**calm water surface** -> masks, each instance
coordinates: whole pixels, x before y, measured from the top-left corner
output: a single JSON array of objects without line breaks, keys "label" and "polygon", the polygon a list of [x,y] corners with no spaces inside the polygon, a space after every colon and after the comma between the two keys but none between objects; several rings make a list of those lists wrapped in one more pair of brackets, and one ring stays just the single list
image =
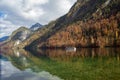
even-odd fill
[{"label": "calm water surface", "polygon": [[58,50],[37,50],[37,52],[33,52],[31,53],[27,51],[21,50],[10,50],[0,54],[0,63],[1,61],[0,68],[1,66],[0,71],[1,71],[0,76],[1,80],[119,80],[120,78],[120,48],[90,48],[84,49],[84,48],[82,49],[77,49],[77,51],[69,51],[57,49]]}]

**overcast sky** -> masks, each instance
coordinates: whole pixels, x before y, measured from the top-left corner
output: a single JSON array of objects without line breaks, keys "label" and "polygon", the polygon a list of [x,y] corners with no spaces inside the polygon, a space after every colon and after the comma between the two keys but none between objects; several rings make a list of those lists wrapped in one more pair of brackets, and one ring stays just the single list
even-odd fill
[{"label": "overcast sky", "polygon": [[52,20],[54,20],[67,13],[71,7],[76,1],[77,0],[0,0],[0,38],[4,36],[10,35],[12,32],[13,31],[20,27],[21,26],[25,26],[29,27],[37,22],[39,22],[39,23],[44,25],[45,24],[46,24]]}]

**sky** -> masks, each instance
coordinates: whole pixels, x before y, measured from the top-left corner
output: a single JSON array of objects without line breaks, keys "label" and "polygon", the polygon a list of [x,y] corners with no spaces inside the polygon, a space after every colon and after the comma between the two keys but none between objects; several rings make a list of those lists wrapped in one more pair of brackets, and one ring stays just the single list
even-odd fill
[{"label": "sky", "polygon": [[8,36],[9,35],[15,30],[22,26],[25,26],[29,28],[30,27],[34,24],[38,22],[39,23],[43,25],[47,24],[51,21],[54,20],[67,13],[69,10],[77,0],[0,0],[0,38],[4,36]]}]

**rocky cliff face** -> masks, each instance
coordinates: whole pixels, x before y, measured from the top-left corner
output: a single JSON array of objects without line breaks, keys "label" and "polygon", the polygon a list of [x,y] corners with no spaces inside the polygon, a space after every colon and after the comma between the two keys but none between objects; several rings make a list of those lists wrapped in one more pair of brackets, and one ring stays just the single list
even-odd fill
[{"label": "rocky cliff face", "polygon": [[18,40],[23,41],[29,37],[31,33],[31,32],[28,28],[22,27],[20,27],[20,28],[14,31],[10,37],[10,40],[14,41]]},{"label": "rocky cliff face", "polygon": [[13,32],[11,36],[11,40],[16,41],[14,40],[18,40],[23,41],[29,37],[31,32],[30,31],[30,30],[24,27],[20,27],[20,28]]},{"label": "rocky cliff face", "polygon": [[73,6],[67,14],[59,18],[55,21],[55,25],[52,27],[52,31],[50,30],[40,37],[39,38],[39,39],[30,44],[31,48],[32,46],[41,47],[49,47],[47,48],[54,47],[64,47],[68,46],[85,47],[97,47],[114,46],[120,46],[120,18],[119,20],[120,14],[120,8],[119,10],[120,4],[119,6],[120,2],[119,0],[82,0],[78,0]]},{"label": "rocky cliff face", "polygon": [[9,39],[3,43],[2,47],[0,47],[6,49],[9,48],[14,48],[15,47],[27,39],[32,33],[28,28],[24,27],[20,27],[20,28],[14,31],[11,35],[10,37],[9,35]]}]

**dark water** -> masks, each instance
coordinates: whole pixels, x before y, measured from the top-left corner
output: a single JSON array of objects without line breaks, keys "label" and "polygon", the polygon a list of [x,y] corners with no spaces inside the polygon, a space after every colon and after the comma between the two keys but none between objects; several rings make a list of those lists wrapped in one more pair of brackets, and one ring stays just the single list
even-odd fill
[{"label": "dark water", "polygon": [[31,53],[27,51],[21,50],[10,50],[5,52],[0,55],[0,59],[1,63],[0,65],[1,69],[0,68],[1,73],[0,74],[1,80],[119,80],[120,78],[120,48],[85,48],[81,49],[77,49],[77,51],[69,51],[57,49],[58,50],[38,50],[37,52],[33,52]]}]

